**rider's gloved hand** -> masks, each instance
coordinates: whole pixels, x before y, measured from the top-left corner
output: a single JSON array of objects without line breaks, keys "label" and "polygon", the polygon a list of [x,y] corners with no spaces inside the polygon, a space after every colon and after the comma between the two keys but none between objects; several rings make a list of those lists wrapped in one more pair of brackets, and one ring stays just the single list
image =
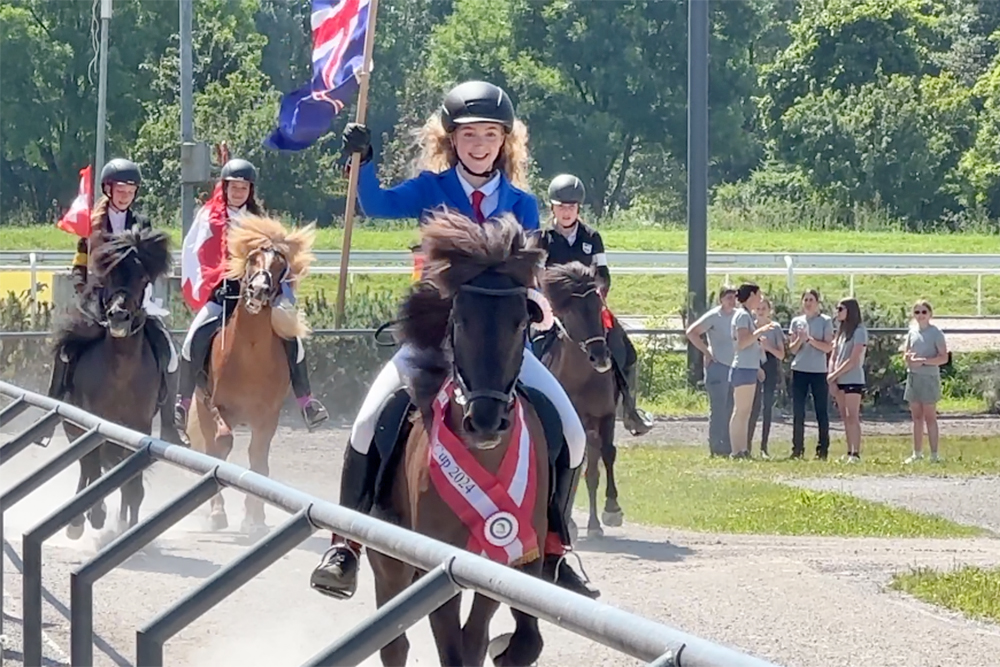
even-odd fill
[{"label": "rider's gloved hand", "polygon": [[373,150],[371,144],[371,133],[368,127],[362,124],[352,122],[347,124],[343,133],[343,152],[347,155],[357,153],[361,153],[361,163],[363,164],[371,160],[373,155]]}]

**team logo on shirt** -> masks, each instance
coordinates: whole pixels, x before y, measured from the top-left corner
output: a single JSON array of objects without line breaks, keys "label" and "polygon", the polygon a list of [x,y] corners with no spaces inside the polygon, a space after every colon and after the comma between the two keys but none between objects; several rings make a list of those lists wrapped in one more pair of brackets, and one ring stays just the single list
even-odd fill
[{"label": "team logo on shirt", "polygon": [[582,243],[582,249],[585,254],[591,254],[593,248],[592,244],[588,243]]}]

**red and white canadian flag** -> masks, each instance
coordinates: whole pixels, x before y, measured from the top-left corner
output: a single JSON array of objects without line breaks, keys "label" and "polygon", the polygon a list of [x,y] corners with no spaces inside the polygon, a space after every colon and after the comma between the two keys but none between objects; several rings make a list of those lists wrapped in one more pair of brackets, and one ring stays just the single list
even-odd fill
[{"label": "red and white canadian flag", "polygon": [[92,169],[89,165],[80,171],[80,180],[78,193],[69,210],[57,223],[57,227],[67,232],[83,237],[89,237],[91,229]]}]

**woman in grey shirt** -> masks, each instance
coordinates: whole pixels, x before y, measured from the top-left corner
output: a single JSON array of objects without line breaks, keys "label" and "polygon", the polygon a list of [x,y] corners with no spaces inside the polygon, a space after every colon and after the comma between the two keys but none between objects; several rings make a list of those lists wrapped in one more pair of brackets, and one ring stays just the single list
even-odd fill
[{"label": "woman in grey shirt", "polygon": [[[785,356],[785,337],[780,326],[769,330],[759,338],[762,350],[761,363],[764,378],[758,384],[749,421],[748,442],[749,452],[758,417],[762,415],[761,450],[761,458],[768,458],[768,446],[770,430],[772,423],[775,390],[781,378],[781,362]],[[772,322],[772,305],[767,298],[762,298],[756,309],[755,323],[758,328]]]},{"label": "woman in grey shirt", "polygon": [[[731,452],[729,437],[729,423],[733,407],[733,395],[729,375],[734,353],[731,326],[736,304],[736,289],[730,286],[720,288],[719,305],[709,310],[688,327],[686,334],[688,341],[703,354],[705,369],[705,386],[709,401],[710,410],[708,436],[711,456],[729,456]],[[704,334],[707,338],[707,342],[702,338]]]},{"label": "woman in grey shirt", "polygon": [[729,431],[733,458],[749,458],[748,443],[748,428],[761,365],[761,349],[759,340],[766,332],[781,326],[773,321],[755,329],[753,312],[762,298],[758,285],[751,283],[743,283],[737,291],[737,300],[741,305],[736,311],[733,317],[731,334],[735,350],[730,376],[730,380],[733,387],[733,410]]},{"label": "woman in grey shirt", "polygon": [[905,462],[912,463],[922,458],[923,432],[925,423],[931,452],[930,459],[935,462],[939,460],[939,434],[936,404],[941,398],[940,366],[947,363],[949,357],[944,333],[931,323],[932,308],[928,301],[922,300],[913,305],[914,322],[907,335],[904,352],[904,360],[907,366],[907,375],[904,398],[909,404],[912,419],[913,453]]},{"label": "woman in grey shirt", "polygon": [[860,462],[861,438],[860,409],[865,386],[864,364],[868,333],[863,323],[858,301],[853,298],[846,298],[841,300],[837,307],[837,318],[839,326],[834,342],[834,350],[829,363],[828,382],[831,386],[843,421],[847,443],[847,463]]},{"label": "woman in grey shirt", "polygon": [[832,350],[834,331],[832,318],[820,312],[820,295],[814,288],[804,292],[801,298],[802,314],[792,319],[789,329],[789,350],[793,356],[791,367],[791,393],[793,413],[792,458],[801,458],[804,454],[805,417],[808,398],[812,394],[818,429],[817,458],[827,459],[830,441],[829,420],[829,387],[827,383],[827,356]]}]

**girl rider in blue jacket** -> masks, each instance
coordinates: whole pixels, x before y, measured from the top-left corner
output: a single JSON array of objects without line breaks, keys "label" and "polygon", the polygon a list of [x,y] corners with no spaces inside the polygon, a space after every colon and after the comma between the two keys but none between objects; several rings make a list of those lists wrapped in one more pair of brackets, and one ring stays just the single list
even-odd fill
[{"label": "girl rider in blue jacket", "polygon": [[[381,189],[372,158],[369,129],[353,122],[344,131],[344,149],[362,154],[358,193],[361,209],[372,218],[421,218],[443,204],[481,222],[501,213],[512,213],[527,231],[540,227],[536,197],[523,190],[527,169],[527,129],[516,118],[512,102],[502,89],[486,82],[469,81],[454,87],[445,97],[442,107],[427,121],[420,134],[422,153],[419,175],[389,189]],[[405,358],[402,349],[375,379],[354,423],[343,469],[340,504],[365,514],[371,509],[380,458],[372,442],[380,414],[391,397],[404,386]],[[525,353],[519,380],[543,392],[559,411],[570,456],[569,468],[556,471],[558,487],[567,490],[552,500],[561,516],[567,516],[574,484],[568,482],[582,463],[587,436],[573,405],[558,381],[529,350]],[[311,585],[320,592],[341,599],[350,598],[356,591],[360,546],[334,534],[332,544],[311,576]],[[600,593],[585,584],[564,559],[568,538],[549,535],[546,543],[543,576],[564,587],[592,598]]]}]

